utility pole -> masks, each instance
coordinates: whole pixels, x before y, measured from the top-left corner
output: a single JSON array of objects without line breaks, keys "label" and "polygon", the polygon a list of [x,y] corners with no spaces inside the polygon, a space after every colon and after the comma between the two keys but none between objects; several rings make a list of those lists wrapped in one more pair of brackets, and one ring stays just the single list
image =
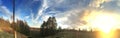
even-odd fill
[{"label": "utility pole", "polygon": [[15,0],[13,0],[13,22],[16,22],[14,21],[15,19]]},{"label": "utility pole", "polygon": [[[13,26],[15,26],[15,0],[12,0],[13,4]],[[14,38],[17,38],[17,34],[15,30],[14,31]]]}]

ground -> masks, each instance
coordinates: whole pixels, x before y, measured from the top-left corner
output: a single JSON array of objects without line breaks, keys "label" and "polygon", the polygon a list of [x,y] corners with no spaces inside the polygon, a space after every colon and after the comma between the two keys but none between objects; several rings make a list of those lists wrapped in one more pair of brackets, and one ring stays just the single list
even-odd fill
[{"label": "ground", "polygon": [[47,38],[97,38],[94,36],[96,36],[94,32],[85,32],[73,31],[62,31],[64,32],[60,32],[53,36],[44,37]]},{"label": "ground", "polygon": [[[100,36],[97,36],[99,32],[92,32],[80,31],[62,31],[58,33],[57,34],[45,37],[44,38],[100,38]],[[120,31],[120,30],[116,32],[116,37],[115,35],[116,38],[120,38],[120,32],[119,34]],[[36,32],[33,34],[35,34],[35,33],[39,35],[34,35],[35,36],[32,38],[40,38],[39,34]],[[106,35],[104,36],[108,36],[108,37],[110,36]],[[44,37],[40,37],[42,38]]]}]

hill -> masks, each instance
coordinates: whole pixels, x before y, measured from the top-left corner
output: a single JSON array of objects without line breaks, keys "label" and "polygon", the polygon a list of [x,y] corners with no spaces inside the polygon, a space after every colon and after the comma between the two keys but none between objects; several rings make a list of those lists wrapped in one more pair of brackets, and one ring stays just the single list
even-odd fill
[{"label": "hill", "polygon": [[12,33],[13,33],[13,28],[12,30],[10,22],[1,18],[0,19],[0,30],[5,32]]}]

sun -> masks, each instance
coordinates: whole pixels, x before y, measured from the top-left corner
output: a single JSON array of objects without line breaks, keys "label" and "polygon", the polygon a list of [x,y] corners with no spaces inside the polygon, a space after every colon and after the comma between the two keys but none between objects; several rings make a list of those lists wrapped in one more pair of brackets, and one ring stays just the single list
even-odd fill
[{"label": "sun", "polygon": [[96,16],[95,16],[94,20],[91,22],[91,26],[92,25],[98,28],[104,32],[107,33],[109,33],[116,24],[117,22],[116,18],[114,16],[107,14],[100,14]]},{"label": "sun", "polygon": [[88,25],[96,28],[101,31],[105,33],[109,33],[111,31],[113,31],[111,30],[115,28],[114,27],[120,24],[119,16],[120,17],[120,16],[116,15],[118,14],[107,13],[99,12],[91,12],[93,13],[88,14],[90,15],[84,16],[83,20],[84,20],[88,23],[85,25]]}]

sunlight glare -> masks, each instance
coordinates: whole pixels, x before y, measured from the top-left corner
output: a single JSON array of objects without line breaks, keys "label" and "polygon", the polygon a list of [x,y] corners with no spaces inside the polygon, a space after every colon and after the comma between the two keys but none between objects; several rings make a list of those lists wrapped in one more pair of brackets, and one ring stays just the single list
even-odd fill
[{"label": "sunlight glare", "polygon": [[117,21],[113,16],[109,15],[99,14],[101,15],[97,15],[94,20],[94,21],[91,22],[91,25],[95,26],[101,30],[106,33],[109,33],[110,31],[114,26],[114,24],[115,26]]},{"label": "sunlight glare", "polygon": [[120,25],[120,19],[119,21],[120,17],[120,16],[116,14],[111,13],[107,13],[95,11],[91,11],[93,12],[89,14],[85,13],[85,17],[84,15],[83,20],[84,20],[88,23],[86,25],[94,27],[103,32],[108,33],[113,29],[116,27],[114,26]]}]

